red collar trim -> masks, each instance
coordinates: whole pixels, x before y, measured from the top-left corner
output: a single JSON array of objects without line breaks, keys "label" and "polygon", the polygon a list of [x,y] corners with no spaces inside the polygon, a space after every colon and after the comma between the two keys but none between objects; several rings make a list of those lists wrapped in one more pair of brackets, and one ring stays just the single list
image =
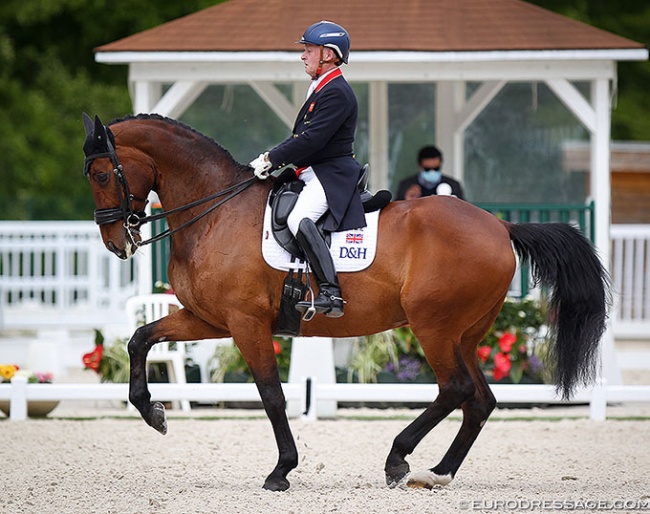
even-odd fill
[{"label": "red collar trim", "polygon": [[340,68],[337,68],[330,73],[331,74],[326,75],[320,83],[319,83],[314,92],[318,92],[327,84],[332,80],[340,76],[342,76],[342,72]]}]

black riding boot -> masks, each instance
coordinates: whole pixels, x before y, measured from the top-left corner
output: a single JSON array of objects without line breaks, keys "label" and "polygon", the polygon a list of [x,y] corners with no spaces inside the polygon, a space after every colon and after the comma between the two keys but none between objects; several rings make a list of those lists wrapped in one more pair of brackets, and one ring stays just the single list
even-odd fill
[{"label": "black riding boot", "polygon": [[[296,238],[305,254],[319,285],[319,294],[314,300],[313,305],[317,313],[324,313],[329,317],[337,318],[343,316],[343,300],[332,257],[326,244],[313,221],[306,217],[300,223]],[[313,306],[311,301],[301,301],[296,306],[297,310],[304,313]]]}]

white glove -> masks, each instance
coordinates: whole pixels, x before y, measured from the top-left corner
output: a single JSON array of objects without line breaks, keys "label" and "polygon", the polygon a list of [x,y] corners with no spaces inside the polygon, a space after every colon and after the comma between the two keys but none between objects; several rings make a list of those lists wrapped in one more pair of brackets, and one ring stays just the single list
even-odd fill
[{"label": "white glove", "polygon": [[263,180],[269,178],[269,170],[271,169],[272,165],[268,158],[268,152],[261,154],[255,159],[248,164],[254,169],[254,174],[258,179]]}]

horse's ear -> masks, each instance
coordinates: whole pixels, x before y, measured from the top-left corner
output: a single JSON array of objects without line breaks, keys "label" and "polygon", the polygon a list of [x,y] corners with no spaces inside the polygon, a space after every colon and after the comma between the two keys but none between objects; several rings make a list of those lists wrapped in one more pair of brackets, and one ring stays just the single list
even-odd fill
[{"label": "horse's ear", "polygon": [[94,123],[87,114],[84,113],[84,125],[86,133],[86,139],[83,148],[84,153],[86,157],[97,154],[109,152],[106,129],[97,115],[95,116]]},{"label": "horse's ear", "polygon": [[98,115],[95,115],[93,137],[98,142],[104,142],[106,145],[107,138],[106,129]]},{"label": "horse's ear", "polygon": [[83,120],[85,131],[87,136],[93,133],[94,129],[94,125],[92,120],[88,114],[84,112],[83,113]]}]

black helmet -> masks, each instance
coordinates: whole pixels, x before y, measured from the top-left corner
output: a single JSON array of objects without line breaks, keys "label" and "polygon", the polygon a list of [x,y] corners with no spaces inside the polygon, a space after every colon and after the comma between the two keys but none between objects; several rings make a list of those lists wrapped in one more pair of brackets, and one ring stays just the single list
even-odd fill
[{"label": "black helmet", "polygon": [[335,23],[327,21],[321,21],[310,26],[305,32],[298,42],[303,44],[307,43],[330,48],[337,54],[341,61],[347,64],[348,62],[350,47],[350,39],[347,31],[341,26]]}]

